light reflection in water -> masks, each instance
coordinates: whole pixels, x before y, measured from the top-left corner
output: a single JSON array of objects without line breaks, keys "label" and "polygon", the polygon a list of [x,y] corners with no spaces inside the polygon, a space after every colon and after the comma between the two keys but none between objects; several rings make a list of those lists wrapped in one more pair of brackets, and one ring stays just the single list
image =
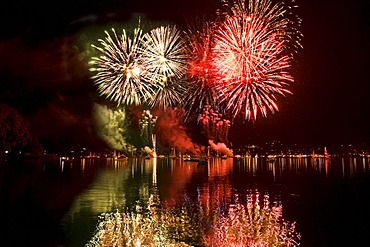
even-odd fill
[{"label": "light reflection in water", "polygon": [[[228,176],[233,173],[233,159],[210,159],[206,165],[207,169],[207,179],[202,186],[198,187],[197,200],[192,201],[186,193],[173,203],[164,203],[160,198],[159,187],[157,187],[158,165],[159,160],[155,158],[134,164],[132,166],[140,165],[139,169],[129,170],[134,171],[133,177],[138,170],[141,176],[151,172],[152,183],[143,184],[150,193],[141,193],[140,199],[131,210],[123,207],[113,211],[102,213],[94,235],[86,246],[295,246],[299,245],[300,236],[295,228],[295,224],[285,221],[282,216],[282,201],[271,202],[268,193],[261,194],[258,190],[249,191],[245,194],[233,194]],[[168,181],[174,185],[167,188],[171,199],[184,188],[198,168],[197,163],[179,161],[176,165],[171,159],[169,163],[171,174],[171,179],[176,181]],[[256,170],[258,160],[254,158],[247,165],[248,169]],[[159,162],[165,166],[169,164],[165,162]],[[220,184],[220,179],[224,181]]]},{"label": "light reflection in water", "polygon": [[[100,221],[93,237],[86,246],[172,246],[292,246],[299,246],[300,235],[296,231],[294,223],[286,222],[282,217],[282,203],[271,204],[268,194],[263,196],[263,202],[260,202],[260,195],[257,191],[247,195],[247,203],[244,204],[237,202],[230,205],[228,211],[220,214],[216,218],[212,219],[207,218],[200,204],[193,207],[185,205],[180,208],[164,209],[161,206],[158,194],[154,190],[149,199],[145,208],[138,205],[136,212],[118,212],[105,213],[100,216]],[[212,222],[212,226],[209,231],[205,231],[205,227]]]},{"label": "light reflection in water", "polygon": [[[245,204],[240,203],[237,201],[229,206],[229,210],[218,218],[212,232],[211,236],[207,238],[206,245],[209,246],[292,246],[299,246],[300,235],[295,228],[295,223],[291,223],[284,220],[282,216],[282,203],[280,202],[271,203],[268,194],[262,195],[257,191],[247,194],[247,200]],[[259,202],[261,198],[263,198],[263,202]]]},{"label": "light reflection in water", "polygon": [[[260,160],[259,169],[267,169],[263,172],[271,173],[274,178],[280,177],[285,175],[283,174],[292,174],[299,175],[311,173],[315,173],[323,175],[327,177],[336,176],[340,173],[342,177],[354,177],[365,172],[370,171],[369,162],[369,158],[361,157],[342,157],[326,158],[296,157],[290,158],[284,157],[280,157],[271,161],[265,162]],[[258,174],[258,169],[251,170],[251,174]]]},{"label": "light reflection in water", "polygon": [[[90,234],[89,246],[106,246],[107,241],[115,246],[185,246],[189,245],[198,246],[262,246],[267,243],[278,246],[279,241],[285,246],[298,246],[300,239],[299,229],[295,228],[294,220],[285,220],[283,216],[283,202],[278,192],[274,189],[284,178],[304,176],[308,174],[326,179],[342,177],[354,177],[370,170],[368,157],[335,157],[330,159],[306,157],[277,157],[271,161],[260,157],[225,158],[213,158],[202,164],[171,158],[138,159],[119,160],[107,159],[104,169],[97,174],[95,182],[83,193],[78,196],[67,217],[80,214],[88,207],[92,218],[96,221],[100,217],[93,238]],[[86,173],[94,164],[94,159],[80,161],[80,169]],[[264,188],[255,185],[255,181],[259,183],[273,180],[272,187]],[[67,161],[61,163],[60,170],[65,171],[71,164]],[[235,178],[240,178],[244,181],[235,182]],[[253,180],[253,178],[261,178],[261,180]]]}]

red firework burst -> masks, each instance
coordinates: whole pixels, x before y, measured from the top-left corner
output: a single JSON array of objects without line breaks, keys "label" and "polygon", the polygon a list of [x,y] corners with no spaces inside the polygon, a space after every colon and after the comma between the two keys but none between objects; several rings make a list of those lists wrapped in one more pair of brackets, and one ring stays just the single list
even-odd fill
[{"label": "red firework burst", "polygon": [[258,115],[267,116],[268,112],[274,112],[278,111],[277,99],[291,93],[288,86],[295,80],[289,72],[294,52],[300,47],[300,34],[296,28],[300,24],[299,17],[291,21],[292,15],[289,5],[282,3],[272,4],[270,0],[254,0],[244,1],[238,0],[234,2],[223,1],[225,8],[220,12],[219,21],[211,23],[207,22],[200,28],[195,31],[188,31],[191,59],[189,63],[190,89],[190,99],[187,103],[192,106],[196,105],[200,109],[205,105],[211,105],[225,112],[230,112],[232,118],[242,115],[247,120],[255,120]]},{"label": "red firework burst", "polygon": [[188,87],[187,94],[186,107],[189,111],[193,109],[199,112],[203,109],[204,106],[210,106],[214,107],[218,104],[214,84],[215,76],[215,68],[212,59],[213,54],[212,53],[213,39],[215,27],[214,23],[203,20],[197,20],[190,24],[186,33],[187,39],[189,57],[188,64],[188,75],[189,77],[187,85]]}]

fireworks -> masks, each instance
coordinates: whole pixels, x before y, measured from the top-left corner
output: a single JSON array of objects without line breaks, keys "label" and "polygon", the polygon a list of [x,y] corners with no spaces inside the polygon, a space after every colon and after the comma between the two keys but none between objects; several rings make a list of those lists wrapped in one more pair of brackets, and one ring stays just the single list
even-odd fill
[{"label": "fireworks", "polygon": [[153,107],[157,107],[162,109],[166,109],[170,107],[175,107],[179,105],[183,104],[183,100],[182,95],[185,93],[186,89],[184,85],[183,86],[181,82],[173,81],[167,81],[165,85],[158,87],[150,99],[148,103],[149,106]]},{"label": "fireworks", "polygon": [[140,28],[135,29],[131,38],[125,32],[119,37],[113,29],[113,37],[106,31],[107,37],[100,41],[101,47],[94,46],[102,55],[93,58],[91,71],[96,72],[93,77],[102,95],[119,104],[132,104],[163,108],[182,106],[189,113],[194,110],[200,112],[206,104],[232,118],[241,116],[246,120],[255,120],[259,115],[266,116],[269,112],[273,113],[279,110],[277,102],[279,98],[291,93],[288,86],[295,81],[290,72],[293,55],[300,46],[301,34],[297,28],[300,24],[300,19],[293,14],[291,4],[282,2],[274,3],[270,0],[237,0],[233,1],[223,0],[224,8],[219,11],[217,21],[199,21],[188,28],[183,39],[183,32],[175,26],[161,26],[143,34]]},{"label": "fireworks", "polygon": [[143,78],[146,82],[156,84],[157,86],[154,93],[148,102],[148,105],[152,107],[158,107],[164,109],[171,106],[176,106],[181,104],[182,100],[181,96],[186,89],[181,85],[181,81],[187,70],[186,62],[187,58],[186,48],[184,39],[182,38],[181,31],[175,26],[162,26],[148,32],[143,37],[141,62],[148,72]]},{"label": "fireworks", "polygon": [[231,109],[234,117],[242,111],[247,119],[256,118],[258,108],[265,117],[267,113],[266,107],[272,112],[278,110],[275,95],[278,94],[283,95],[290,92],[283,87],[294,80],[284,69],[289,67],[289,63],[288,56],[281,56],[283,49],[283,42],[276,40],[274,35],[264,28],[262,21],[250,19],[243,19],[242,22],[237,18],[231,18],[224,22],[224,26],[219,28],[214,52],[216,56],[214,60],[219,72],[219,78],[215,86],[219,94],[220,101],[226,103],[226,110]]},{"label": "fireworks", "polygon": [[237,1],[234,5],[225,4],[226,9],[223,20],[219,25],[215,33],[213,51],[213,61],[217,71],[215,88],[218,93],[219,102],[223,104],[225,110],[230,110],[234,119],[238,114],[243,114],[246,119],[256,119],[258,111],[265,117],[269,109],[272,113],[278,110],[277,100],[277,96],[283,96],[291,92],[286,87],[295,80],[289,73],[291,59],[291,55],[288,48],[290,43],[289,34],[292,30],[289,20],[286,18],[284,5],[280,4],[273,5],[269,0],[262,0],[260,1],[251,1],[247,4],[241,1]]},{"label": "fireworks", "polygon": [[213,140],[214,142],[218,142],[227,143],[228,141],[227,142],[228,133],[230,125],[230,121],[222,117],[224,116],[218,112],[214,110],[209,105],[204,107],[202,113],[200,114],[199,115],[198,119],[208,139],[209,140]]},{"label": "fireworks", "polygon": [[217,105],[216,92],[214,86],[214,77],[215,69],[212,60],[213,32],[214,34],[215,25],[211,22],[201,20],[201,21],[196,20],[189,27],[186,33],[187,37],[189,58],[188,63],[189,68],[188,73],[189,75],[186,105],[189,112],[194,109],[198,111],[202,110],[204,106],[208,105],[215,109]]},{"label": "fireworks", "polygon": [[186,60],[185,43],[181,36],[181,32],[174,26],[167,26],[154,29],[143,35],[141,28],[135,28],[132,39],[128,36],[125,29],[122,35],[118,36],[115,30],[112,28],[113,35],[106,31],[107,37],[103,40],[99,40],[102,47],[92,46],[102,54],[98,57],[93,57],[90,63],[91,67],[91,71],[96,73],[92,78],[95,82],[101,94],[118,103],[118,105],[122,104],[129,105],[133,104],[137,105],[146,104],[153,107],[159,107],[164,108],[180,104],[183,90],[180,81],[186,72]]},{"label": "fireworks", "polygon": [[185,43],[181,36],[181,32],[174,26],[168,26],[164,27],[162,26],[152,30],[144,35],[142,43],[142,51],[141,59],[148,72],[144,78],[146,81],[164,86],[170,79],[178,80],[181,79],[186,72],[186,62]]},{"label": "fireworks", "polygon": [[142,78],[146,71],[139,61],[140,55],[140,51],[139,49],[142,38],[142,31],[140,28],[136,28],[131,39],[127,34],[125,29],[120,37],[117,35],[116,31],[112,28],[113,37],[106,31],[106,38],[103,40],[99,40],[102,46],[100,47],[93,45],[101,54],[99,57],[93,57],[90,63],[93,66],[90,70],[97,73],[92,78],[95,82],[101,94],[118,103],[118,105],[123,104],[134,104],[139,105],[149,99],[153,92],[152,85],[143,83]]}]

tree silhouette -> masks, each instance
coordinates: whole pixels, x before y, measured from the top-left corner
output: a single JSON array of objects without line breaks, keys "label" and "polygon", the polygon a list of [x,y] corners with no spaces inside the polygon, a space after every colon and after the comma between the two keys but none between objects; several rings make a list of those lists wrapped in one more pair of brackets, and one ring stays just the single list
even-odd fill
[{"label": "tree silhouette", "polygon": [[4,154],[6,150],[10,153],[15,153],[20,151],[33,141],[33,139],[29,131],[28,126],[28,122],[13,108],[9,106],[4,104],[0,104],[0,154]]}]

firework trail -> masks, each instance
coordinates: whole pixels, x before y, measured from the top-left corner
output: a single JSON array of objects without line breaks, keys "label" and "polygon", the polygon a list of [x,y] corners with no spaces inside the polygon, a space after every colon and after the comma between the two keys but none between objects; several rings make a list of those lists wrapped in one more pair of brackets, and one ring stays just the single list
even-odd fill
[{"label": "firework trail", "polygon": [[139,120],[140,135],[143,140],[145,146],[149,146],[151,147],[155,146],[151,144],[154,142],[152,140],[153,133],[155,126],[155,124],[157,120],[157,116],[153,116],[150,111],[151,110],[143,110],[142,116]]},{"label": "firework trail", "polygon": [[148,73],[143,76],[143,80],[149,83],[157,86],[154,93],[148,102],[148,106],[155,107],[165,108],[178,105],[182,103],[182,95],[185,89],[181,82],[187,70],[187,56],[185,42],[182,36],[182,32],[175,26],[162,26],[148,32],[143,36],[142,45],[141,63],[146,69]]},{"label": "firework trail", "polygon": [[202,113],[198,115],[198,120],[201,125],[203,130],[204,130],[208,140],[213,140],[214,142],[218,142],[227,143],[228,141],[228,134],[230,125],[230,121],[224,118],[222,114],[214,110],[209,105],[204,107]]},{"label": "firework trail", "polygon": [[215,33],[212,59],[217,72],[215,83],[215,89],[218,93],[219,102],[223,104],[224,109],[232,113],[233,118],[241,114],[248,120],[257,118],[258,112],[266,117],[268,110],[273,113],[278,111],[277,96],[282,96],[291,93],[287,88],[294,80],[289,71],[292,55],[290,46],[292,42],[294,27],[291,22],[286,16],[287,6],[282,3],[273,4],[268,0],[258,0],[246,2],[237,0],[234,4],[224,1],[225,10],[222,14],[222,19]]}]

